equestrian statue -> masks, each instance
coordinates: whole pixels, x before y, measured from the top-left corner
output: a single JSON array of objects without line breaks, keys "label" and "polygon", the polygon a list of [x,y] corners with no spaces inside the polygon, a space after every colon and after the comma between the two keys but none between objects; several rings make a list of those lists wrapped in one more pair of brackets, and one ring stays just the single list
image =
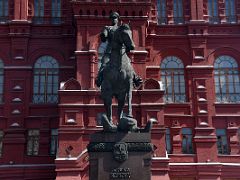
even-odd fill
[{"label": "equestrian statue", "polygon": [[[122,24],[118,26],[120,15],[116,12],[112,12],[110,17],[112,24],[111,26],[105,26],[100,36],[102,42],[107,42],[107,45],[105,51],[101,60],[101,66],[98,73],[96,80],[96,85],[101,88],[101,97],[104,102],[104,106],[107,113],[102,116],[102,120],[104,131],[108,132],[123,131],[141,131],[137,126],[137,121],[133,118],[132,113],[132,93],[133,87],[138,87],[142,84],[143,80],[136,74],[131,64],[131,61],[127,54],[129,52],[135,48],[135,46],[132,37],[132,32],[130,28],[129,24]],[[114,96],[117,100],[118,104],[117,116],[118,114],[118,124],[117,126],[113,124],[112,115],[112,99]],[[123,116],[123,110],[126,99],[128,106],[128,110],[125,116]],[[151,127],[152,122],[149,122],[146,127],[144,131],[148,131]]]}]

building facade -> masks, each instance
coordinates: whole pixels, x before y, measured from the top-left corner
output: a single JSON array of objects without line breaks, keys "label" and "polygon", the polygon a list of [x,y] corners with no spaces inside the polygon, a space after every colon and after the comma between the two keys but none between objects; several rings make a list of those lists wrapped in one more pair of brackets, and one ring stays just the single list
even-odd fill
[{"label": "building facade", "polygon": [[[230,180],[240,179],[240,143],[240,84],[239,80],[240,52],[240,0],[234,0],[92,0],[23,0],[0,0],[0,6],[0,148],[0,179],[55,179],[59,180],[76,179],[88,179],[88,155],[86,149],[89,139],[89,135],[102,129],[99,117],[104,111],[103,103],[99,97],[99,90],[94,83],[105,44],[100,42],[99,33],[103,27],[109,24],[109,14],[114,11],[120,12],[122,23],[130,23],[136,48],[128,54],[135,70],[144,80],[143,86],[133,91],[133,113],[138,122],[138,127],[143,127],[150,118],[156,118],[159,123],[152,128],[152,142],[156,147],[152,160],[152,179],[191,180],[203,179]],[[114,116],[116,116],[116,103],[114,102]]]}]

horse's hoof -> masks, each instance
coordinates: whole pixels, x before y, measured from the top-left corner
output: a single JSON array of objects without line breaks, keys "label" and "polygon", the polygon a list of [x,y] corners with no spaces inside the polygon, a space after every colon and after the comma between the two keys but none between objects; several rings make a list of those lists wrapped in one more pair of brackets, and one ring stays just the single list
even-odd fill
[{"label": "horse's hoof", "polygon": [[117,132],[117,126],[113,124],[112,125],[104,128],[104,131],[107,132],[112,133]]},{"label": "horse's hoof", "polygon": [[152,128],[153,124],[157,124],[158,121],[154,118],[150,118],[145,127],[142,131],[143,132],[150,132]]}]

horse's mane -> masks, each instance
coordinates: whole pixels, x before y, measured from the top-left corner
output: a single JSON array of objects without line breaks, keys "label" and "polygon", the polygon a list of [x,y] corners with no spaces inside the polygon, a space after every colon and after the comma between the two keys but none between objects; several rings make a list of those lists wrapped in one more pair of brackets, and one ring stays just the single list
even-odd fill
[{"label": "horse's mane", "polygon": [[119,26],[119,29],[122,30],[131,30],[130,26],[127,24],[123,24]]}]

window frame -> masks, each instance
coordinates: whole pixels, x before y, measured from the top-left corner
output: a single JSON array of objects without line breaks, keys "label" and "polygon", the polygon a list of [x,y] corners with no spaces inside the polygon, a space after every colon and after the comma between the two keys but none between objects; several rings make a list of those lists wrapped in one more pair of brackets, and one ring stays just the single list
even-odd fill
[{"label": "window frame", "polygon": [[[193,132],[191,128],[185,127],[181,129],[182,143],[182,153],[185,154],[194,154],[193,139]],[[184,142],[186,136],[186,147],[184,147]],[[185,132],[183,131],[186,130]]]},{"label": "window frame", "polygon": [[158,18],[157,16],[158,20],[158,24],[161,25],[167,24],[167,0],[157,0],[157,12]]},{"label": "window frame", "polygon": [[[28,129],[27,134],[27,153],[26,151],[27,156],[37,156],[39,155],[40,139],[40,130],[38,129]],[[32,134],[35,130],[37,132],[36,136],[34,133],[32,136],[30,132],[32,131]],[[34,143],[37,142],[36,144]],[[36,150],[34,149],[37,148]]]},{"label": "window frame", "polygon": [[[215,99],[217,103],[232,103],[239,104],[240,102],[240,77],[238,64],[236,60],[231,56],[227,55],[221,55],[216,58],[214,62],[214,76],[215,94],[216,98]],[[224,65],[220,65],[222,64],[226,64],[230,65],[230,63],[232,67],[220,67]],[[235,98],[235,100],[232,99]]]},{"label": "window frame", "polygon": [[[226,129],[216,129],[217,145],[218,155],[229,155],[230,153],[229,142]],[[218,131],[222,130],[222,132],[221,133]],[[224,146],[225,144],[225,148]]]},{"label": "window frame", "polygon": [[170,128],[166,128],[166,134],[165,138],[166,148],[167,153],[170,154],[172,153],[172,144],[171,129]]},{"label": "window frame", "polygon": [[61,24],[62,9],[62,5],[61,0],[51,0],[51,23],[53,24],[57,24],[55,25],[60,24]]},{"label": "window frame", "polygon": [[[185,103],[186,101],[186,89],[185,72],[184,65],[181,59],[176,56],[166,56],[161,63],[160,67],[161,73],[161,80],[163,84],[165,92],[164,97],[164,102],[167,103]],[[177,68],[173,68],[167,67],[169,63],[173,63],[178,64],[178,67]],[[169,82],[169,78],[170,76],[170,80]],[[176,87],[177,85],[177,89],[176,91]],[[178,93],[177,91],[178,89]]]},{"label": "window frame", "polygon": [[174,24],[184,24],[184,1],[182,0],[173,0],[173,18]]},{"label": "window frame", "polygon": [[214,24],[218,24],[220,23],[219,14],[218,4],[218,0],[208,0],[208,9],[209,23]]},{"label": "window frame", "polygon": [[43,24],[44,22],[45,9],[45,5],[44,0],[33,0],[34,7],[34,11],[33,22],[36,24]]},{"label": "window frame", "polygon": [[226,22],[231,23],[235,23],[237,22],[236,9],[236,1],[234,0],[225,0],[225,8]]},{"label": "window frame", "polygon": [[5,23],[9,18],[9,1],[7,0],[4,0],[0,1],[0,22],[1,22]]},{"label": "window frame", "polygon": [[[56,128],[52,129],[51,128],[50,143],[50,147],[49,154],[52,156],[56,156],[57,154],[59,145],[58,140],[58,129]],[[57,131],[55,132],[53,134],[53,131]],[[54,145],[54,146],[52,145],[53,143]]]},{"label": "window frame", "polygon": [[[51,56],[46,55],[48,56],[42,56],[38,58],[34,65],[33,80],[33,90],[32,103],[35,104],[57,104],[58,102],[58,98],[59,78],[59,65],[57,60]],[[46,66],[49,64],[52,66],[48,67],[43,67]],[[50,93],[47,91],[51,91]],[[43,84],[43,86],[40,85]],[[43,64],[46,63],[45,65]]]}]

